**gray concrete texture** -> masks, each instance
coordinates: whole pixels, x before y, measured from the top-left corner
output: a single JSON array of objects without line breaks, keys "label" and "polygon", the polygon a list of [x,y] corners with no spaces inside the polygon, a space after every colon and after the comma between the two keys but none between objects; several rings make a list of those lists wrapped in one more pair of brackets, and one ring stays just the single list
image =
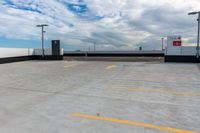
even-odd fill
[{"label": "gray concrete texture", "polygon": [[172,63],[150,62],[93,62],[71,61],[56,61],[52,62],[46,61],[29,61],[0,65],[0,133],[123,133],[167,133],[169,131],[150,128],[143,126],[132,125],[100,120],[96,120],[73,116],[72,114],[77,113],[103,117],[107,117],[115,119],[132,121],[140,123],[146,123],[159,126],[169,127],[177,129],[188,130],[200,132],[200,65],[196,64],[182,64]]}]

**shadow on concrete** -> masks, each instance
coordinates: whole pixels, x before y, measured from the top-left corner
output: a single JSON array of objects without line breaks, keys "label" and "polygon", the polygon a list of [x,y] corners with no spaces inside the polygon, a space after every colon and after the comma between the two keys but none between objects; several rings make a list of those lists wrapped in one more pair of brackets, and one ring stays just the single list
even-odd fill
[{"label": "shadow on concrete", "polygon": [[197,64],[197,68],[199,69],[200,72],[200,64]]},{"label": "shadow on concrete", "polygon": [[162,57],[78,57],[64,56],[64,60],[73,61],[107,61],[111,62],[109,61],[118,62],[162,62],[162,63],[164,62],[164,58]]}]

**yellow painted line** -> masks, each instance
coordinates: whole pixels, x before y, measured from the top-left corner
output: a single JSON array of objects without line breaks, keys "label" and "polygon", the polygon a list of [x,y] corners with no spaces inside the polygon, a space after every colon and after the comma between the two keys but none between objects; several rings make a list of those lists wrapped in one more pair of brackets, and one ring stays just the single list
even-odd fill
[{"label": "yellow painted line", "polygon": [[63,67],[68,68],[76,67],[78,65],[76,64],[70,64]]},{"label": "yellow painted line", "polygon": [[154,89],[149,89],[139,88],[135,88],[121,87],[112,87],[113,89],[117,89],[123,91],[124,90],[135,91],[139,91],[153,93],[155,92],[156,93],[173,94],[176,95],[185,95],[196,96],[200,96],[200,93],[190,92],[184,92],[172,91],[168,90]]},{"label": "yellow painted line", "polygon": [[171,132],[180,133],[200,133],[200,132],[195,131],[185,130],[173,128],[162,126],[153,125],[153,124],[144,123],[134,122],[136,121],[123,120],[111,118],[103,117],[89,115],[85,114],[76,113],[72,114],[72,116],[85,118],[88,119],[98,120],[102,121],[106,121],[116,123],[125,124],[137,126],[142,127],[153,129],[158,130]]},{"label": "yellow painted line", "polygon": [[104,69],[108,70],[113,69],[117,67],[116,65],[111,65],[109,66],[108,66]]}]

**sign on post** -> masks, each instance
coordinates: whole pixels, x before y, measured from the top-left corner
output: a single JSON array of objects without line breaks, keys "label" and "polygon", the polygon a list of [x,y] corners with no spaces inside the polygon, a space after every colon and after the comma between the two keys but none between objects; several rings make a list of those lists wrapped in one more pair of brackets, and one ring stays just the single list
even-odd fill
[{"label": "sign on post", "polygon": [[181,41],[173,41],[173,46],[181,46],[182,45]]},{"label": "sign on post", "polygon": [[174,47],[178,46],[182,46],[182,44],[181,37],[179,36],[177,37],[175,37],[173,41],[173,46],[176,46]]}]

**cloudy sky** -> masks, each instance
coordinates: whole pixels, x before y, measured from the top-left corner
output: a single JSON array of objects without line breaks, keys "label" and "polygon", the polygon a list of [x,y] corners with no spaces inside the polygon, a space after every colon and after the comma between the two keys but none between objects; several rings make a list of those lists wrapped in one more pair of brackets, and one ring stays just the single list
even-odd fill
[{"label": "cloudy sky", "polygon": [[45,30],[46,46],[50,45],[50,40],[56,39],[60,39],[65,50],[86,50],[90,47],[92,50],[94,42],[95,43],[97,50],[133,50],[141,46],[145,49],[161,49],[161,37],[165,37],[169,35],[182,35],[185,45],[195,44],[196,38],[196,27],[197,25],[196,16],[188,16],[187,13],[191,11],[195,11],[200,10],[200,0],[0,0],[0,47],[31,47],[35,48],[40,47],[40,29],[34,25],[45,23],[49,25]]}]

